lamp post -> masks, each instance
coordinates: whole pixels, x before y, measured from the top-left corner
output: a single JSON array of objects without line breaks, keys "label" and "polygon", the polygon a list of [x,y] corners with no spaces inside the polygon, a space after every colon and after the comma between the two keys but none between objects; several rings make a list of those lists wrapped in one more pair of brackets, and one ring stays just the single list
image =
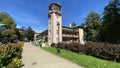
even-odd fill
[{"label": "lamp post", "polygon": [[60,25],[61,24],[57,23],[58,29],[58,38],[57,49],[58,54],[60,53],[60,49],[59,40],[60,42],[59,37],[59,29]]}]

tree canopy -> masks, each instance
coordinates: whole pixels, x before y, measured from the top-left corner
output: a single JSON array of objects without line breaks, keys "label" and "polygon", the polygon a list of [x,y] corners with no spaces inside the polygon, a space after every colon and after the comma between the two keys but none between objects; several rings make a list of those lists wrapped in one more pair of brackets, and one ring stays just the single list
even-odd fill
[{"label": "tree canopy", "polygon": [[29,26],[26,31],[27,31],[27,36],[28,40],[34,40],[34,33],[35,33],[31,27]]},{"label": "tree canopy", "polygon": [[0,21],[1,23],[0,24],[5,24],[6,25],[8,29],[16,28],[16,24],[12,18],[8,13],[4,12],[0,12]]},{"label": "tree canopy", "polygon": [[[20,33],[21,40],[30,41],[30,40],[33,41],[34,40],[34,36],[35,32],[30,26],[28,28],[24,27],[23,27],[19,29]],[[25,38],[26,38],[26,39],[25,40]]]},{"label": "tree canopy", "polygon": [[102,23],[100,19],[100,15],[97,13],[93,11],[91,11],[87,16],[85,19],[85,25],[84,23],[85,29],[84,27],[85,33],[85,37],[87,41],[97,41],[97,37],[100,30],[101,24]]},{"label": "tree canopy", "polygon": [[12,39],[17,39],[18,35],[17,37],[16,28],[16,24],[12,18],[8,13],[4,12],[0,12],[0,24],[5,24],[7,27],[7,29],[1,32],[1,34],[2,36],[0,37],[9,39],[10,42]]},{"label": "tree canopy", "polygon": [[75,27],[76,25],[74,21],[71,25],[71,27]]},{"label": "tree canopy", "polygon": [[13,29],[6,29],[8,30],[4,30],[2,33],[2,35],[5,39],[6,38],[10,41],[16,39],[17,39],[16,31]]},{"label": "tree canopy", "polygon": [[105,6],[102,18],[100,18],[101,16],[95,12],[93,11],[90,12],[85,19],[85,23],[82,24],[82,26],[84,26],[85,35],[85,39],[88,41],[96,41],[103,42],[116,43],[120,43],[120,0],[110,0],[109,4],[106,6]]},{"label": "tree canopy", "polygon": [[102,24],[103,28],[102,26],[101,36],[101,40],[105,42],[109,42],[113,43],[120,42],[120,0],[110,0],[109,4],[106,6],[105,5],[103,16],[103,26]]}]

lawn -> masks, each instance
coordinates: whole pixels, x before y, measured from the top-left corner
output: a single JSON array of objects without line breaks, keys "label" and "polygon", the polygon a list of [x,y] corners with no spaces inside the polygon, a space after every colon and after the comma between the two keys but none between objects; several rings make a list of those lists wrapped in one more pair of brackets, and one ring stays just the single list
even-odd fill
[{"label": "lawn", "polygon": [[71,61],[80,65],[86,68],[120,68],[120,63],[112,62],[100,59],[90,56],[82,54],[78,54],[67,50],[61,49],[61,53],[59,54],[57,54],[57,49],[53,47],[43,47],[45,48],[41,48],[47,51],[60,56]]}]

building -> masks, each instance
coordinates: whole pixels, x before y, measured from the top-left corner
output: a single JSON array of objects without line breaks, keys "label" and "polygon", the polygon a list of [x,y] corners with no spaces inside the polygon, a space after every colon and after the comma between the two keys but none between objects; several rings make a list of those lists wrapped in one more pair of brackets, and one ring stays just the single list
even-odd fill
[{"label": "building", "polygon": [[75,27],[71,27],[63,26],[62,23],[62,18],[61,5],[58,3],[52,3],[49,5],[48,18],[48,29],[43,32],[39,34],[39,36],[47,38],[46,39],[47,42],[48,40],[48,44],[51,45],[52,43],[65,42],[73,41],[74,42],[82,42],[83,40],[83,28],[79,26]]},{"label": "building", "polygon": [[62,19],[61,6],[59,3],[53,3],[49,5],[48,19],[48,42],[49,44],[54,43],[62,42]]}]

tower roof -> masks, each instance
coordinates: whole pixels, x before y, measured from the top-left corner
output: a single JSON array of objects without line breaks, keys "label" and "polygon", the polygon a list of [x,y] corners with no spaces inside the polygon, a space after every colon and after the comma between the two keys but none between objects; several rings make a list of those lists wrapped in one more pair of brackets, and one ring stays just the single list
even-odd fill
[{"label": "tower roof", "polygon": [[61,7],[61,6],[59,2],[54,2],[49,5],[50,6],[54,4],[57,5]]}]

